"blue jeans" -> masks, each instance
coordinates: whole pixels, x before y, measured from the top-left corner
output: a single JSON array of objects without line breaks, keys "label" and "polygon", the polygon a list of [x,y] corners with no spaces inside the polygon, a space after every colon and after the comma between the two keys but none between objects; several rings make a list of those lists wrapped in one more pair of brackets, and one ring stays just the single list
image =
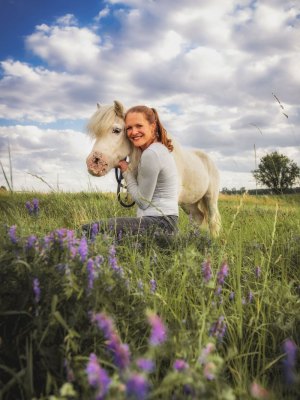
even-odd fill
[{"label": "blue jeans", "polygon": [[145,233],[154,233],[157,231],[169,234],[177,233],[178,216],[174,215],[168,216],[155,216],[133,217],[124,217],[110,218],[83,225],[82,230],[86,237],[90,238],[101,232],[113,232],[117,236],[124,233],[134,235]]}]

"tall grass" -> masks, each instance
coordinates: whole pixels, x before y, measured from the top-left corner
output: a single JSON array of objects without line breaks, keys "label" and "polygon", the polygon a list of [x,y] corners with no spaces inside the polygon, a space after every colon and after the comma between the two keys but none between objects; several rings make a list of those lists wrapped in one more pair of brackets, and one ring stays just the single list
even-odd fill
[{"label": "tall grass", "polygon": [[[27,299],[16,300],[17,293],[2,289],[0,332],[4,345],[12,344],[18,349],[11,358],[8,351],[0,347],[0,370],[5,371],[5,378],[1,379],[0,398],[9,399],[11,393],[18,393],[19,398],[66,398],[59,391],[67,379],[63,366],[64,359],[71,363],[76,377],[72,384],[73,398],[93,398],[94,394],[88,387],[84,369],[90,352],[95,351],[115,382],[106,398],[127,398],[122,374],[118,375],[104,350],[105,344],[88,324],[87,311],[105,311],[113,317],[122,340],[129,345],[134,359],[144,353],[156,360],[155,371],[146,377],[152,383],[149,398],[171,399],[200,398],[213,399],[249,399],[253,398],[288,399],[299,399],[299,363],[293,367],[293,384],[286,384],[284,369],[286,355],[281,347],[285,340],[290,339],[300,348],[300,281],[299,276],[300,254],[300,196],[220,196],[220,207],[223,226],[219,239],[211,240],[206,230],[195,226],[183,212],[179,215],[180,233],[172,240],[162,236],[143,238],[123,237],[116,242],[112,234],[99,235],[89,247],[89,258],[102,255],[109,268],[109,248],[115,246],[118,262],[123,271],[122,280],[116,280],[109,270],[103,270],[91,296],[86,295],[86,262],[74,264],[71,276],[72,284],[65,282],[66,277],[57,272],[57,266],[74,263],[67,258],[66,250],[58,249],[47,255],[47,261],[37,253],[27,254],[19,243],[33,234],[42,239],[51,232],[62,227],[74,230],[80,239],[82,224],[108,217],[134,214],[134,210],[121,208],[113,195],[94,193],[44,193],[4,193],[0,198],[1,238],[0,275],[10,288],[20,291]],[[159,349],[153,349],[148,343],[149,332],[144,313],[149,309],[158,314],[168,327],[168,341]],[[31,283],[33,276],[39,276],[46,299],[34,320],[35,328],[27,326],[23,319],[34,312]],[[211,380],[199,362],[199,355],[210,341],[217,346],[210,362],[217,368]],[[24,202],[39,198],[40,212],[35,218],[27,212]],[[213,334],[212,327],[222,317],[227,330],[220,340]],[[7,236],[7,227],[17,226],[18,251]],[[172,366],[176,358],[188,362],[189,368],[183,372],[173,371]],[[225,263],[230,269],[223,285],[219,283],[220,268]],[[203,278],[202,265],[210,262],[212,275],[208,281]],[[7,336],[14,316],[16,339]],[[260,386],[260,396],[251,389],[254,383]],[[11,278],[10,270],[14,271],[16,282]],[[156,288],[151,288],[150,282],[155,282]],[[49,354],[49,349],[60,357]]]}]

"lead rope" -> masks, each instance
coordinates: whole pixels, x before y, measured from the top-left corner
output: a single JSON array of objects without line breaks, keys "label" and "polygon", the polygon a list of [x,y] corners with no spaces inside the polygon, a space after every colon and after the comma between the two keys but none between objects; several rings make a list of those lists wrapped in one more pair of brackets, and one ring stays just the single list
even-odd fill
[{"label": "lead rope", "polygon": [[128,193],[126,190],[126,196],[125,198],[126,202],[123,201],[121,197],[121,191],[122,187],[125,191],[127,186],[122,183],[123,179],[122,171],[118,168],[116,166],[115,171],[115,176],[118,184],[117,187],[117,198],[120,204],[124,207],[129,208],[135,205],[135,201],[131,202],[133,203],[128,203],[129,199],[128,197]]}]

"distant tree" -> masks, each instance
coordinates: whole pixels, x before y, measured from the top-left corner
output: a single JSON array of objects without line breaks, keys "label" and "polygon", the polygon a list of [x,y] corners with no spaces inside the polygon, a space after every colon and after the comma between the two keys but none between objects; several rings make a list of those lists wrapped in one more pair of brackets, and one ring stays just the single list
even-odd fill
[{"label": "distant tree", "polygon": [[221,193],[226,194],[230,193],[229,192],[229,189],[227,187],[223,187],[221,191]]},{"label": "distant tree", "polygon": [[261,158],[260,163],[257,170],[252,171],[253,175],[257,181],[261,184],[266,186],[271,189],[276,193],[280,193],[286,189],[292,187],[300,176],[300,169],[295,162],[291,160],[286,156],[275,151]]}]

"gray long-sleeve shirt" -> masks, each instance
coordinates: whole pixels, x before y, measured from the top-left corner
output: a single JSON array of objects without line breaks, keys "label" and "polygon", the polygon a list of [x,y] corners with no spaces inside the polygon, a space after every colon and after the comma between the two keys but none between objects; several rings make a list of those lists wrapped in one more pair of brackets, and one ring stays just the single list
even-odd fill
[{"label": "gray long-sleeve shirt", "polygon": [[137,179],[134,174],[128,170],[123,173],[127,186],[128,191],[131,195],[138,206],[137,213],[137,217],[146,216],[178,215],[178,180],[176,164],[172,154],[162,143],[155,142],[146,149],[142,153],[138,168]]}]

